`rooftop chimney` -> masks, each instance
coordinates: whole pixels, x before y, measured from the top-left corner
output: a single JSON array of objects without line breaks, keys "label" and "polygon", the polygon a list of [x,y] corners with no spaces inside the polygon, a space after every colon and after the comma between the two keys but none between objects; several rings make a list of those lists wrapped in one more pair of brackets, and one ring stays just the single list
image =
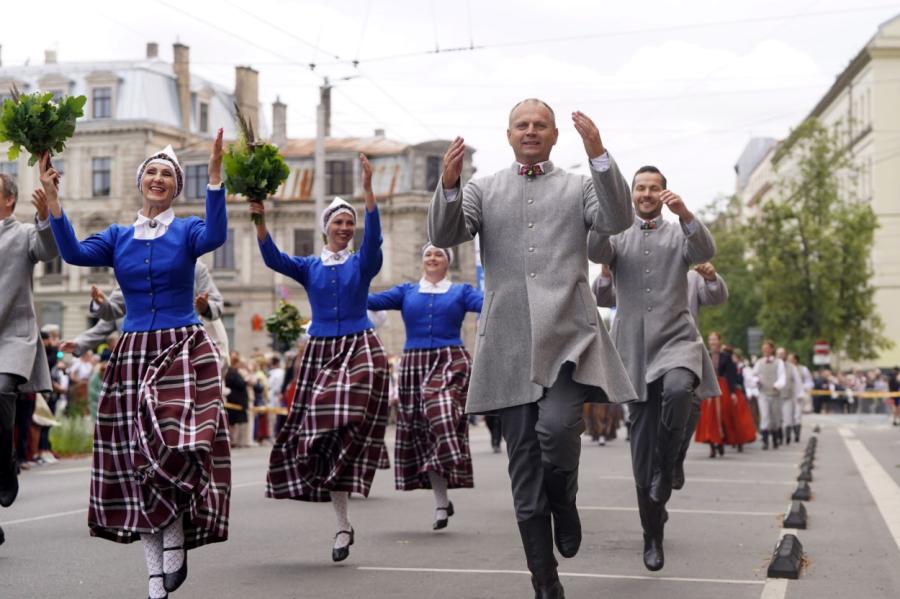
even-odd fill
[{"label": "rooftop chimney", "polygon": [[385,136],[385,129],[383,128],[376,128],[374,131],[374,136],[378,138],[384,138]]},{"label": "rooftop chimney", "polygon": [[235,73],[235,101],[238,106],[245,117],[252,126],[255,132],[259,133],[259,111],[258,88],[258,72],[250,67],[244,66],[237,66]]},{"label": "rooftop chimney", "polygon": [[57,64],[57,52],[54,50],[45,50],[45,64]]},{"label": "rooftop chimney", "polygon": [[178,97],[179,108],[181,116],[181,127],[186,131],[190,131],[190,100],[191,96],[190,89],[190,78],[189,47],[176,42],[173,46],[173,68],[176,79],[176,86]]},{"label": "rooftop chimney", "polygon": [[286,114],[287,106],[279,100],[281,99],[277,97],[272,106],[272,114],[273,130],[271,138],[273,144],[280,146],[287,142],[286,125]]},{"label": "rooftop chimney", "polygon": [[158,53],[159,49],[158,43],[154,42],[148,42],[146,45],[146,58],[150,59],[158,57]]}]

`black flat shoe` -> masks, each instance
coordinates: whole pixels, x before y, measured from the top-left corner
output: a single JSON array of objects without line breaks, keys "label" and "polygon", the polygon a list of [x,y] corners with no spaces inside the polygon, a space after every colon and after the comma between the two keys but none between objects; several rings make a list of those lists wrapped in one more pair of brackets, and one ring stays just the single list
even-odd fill
[{"label": "black flat shoe", "polygon": [[[151,579],[154,578],[164,578],[164,586],[165,584],[165,575],[163,574],[152,574],[154,575],[150,575],[147,577]],[[168,599],[168,590],[164,596],[160,598],[156,598],[150,597],[149,593],[148,595],[148,599]]]},{"label": "black flat shoe", "polygon": [[354,544],[355,536],[354,530],[352,528],[348,531],[338,531],[335,535],[335,541],[338,535],[343,534],[348,534],[350,538],[349,544],[344,547],[332,549],[332,560],[335,562],[343,561],[349,557],[349,547]]},{"label": "black flat shoe", "polygon": [[165,573],[163,583],[167,592],[174,592],[183,584],[187,577],[188,570],[187,557],[187,551],[184,551],[183,546],[176,546],[178,547],[164,548],[164,551],[174,551],[179,550],[183,551],[183,562],[181,567],[176,572],[170,573]]},{"label": "black flat shoe", "polygon": [[446,528],[448,524],[449,517],[453,516],[455,512],[454,507],[451,500],[446,508],[437,508],[437,511],[444,511],[448,517],[440,519],[436,519],[433,524],[433,530],[440,530]]}]

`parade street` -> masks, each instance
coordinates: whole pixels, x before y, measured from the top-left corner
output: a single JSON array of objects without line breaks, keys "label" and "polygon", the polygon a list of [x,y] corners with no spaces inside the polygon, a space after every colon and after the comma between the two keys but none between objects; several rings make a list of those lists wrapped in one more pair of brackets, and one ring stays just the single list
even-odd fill
[{"label": "parade street", "polygon": [[[763,452],[755,443],[740,454],[729,449],[724,458],[708,459],[705,446],[694,445],[687,460],[687,486],[673,496],[666,536],[666,566],[660,573],[648,573],[641,563],[641,536],[627,446],[622,436],[600,448],[584,437],[578,500],[585,536],[580,553],[572,560],[561,560],[560,574],[570,598],[852,598],[894,598],[900,585],[898,564],[900,478],[898,429],[876,422],[861,422],[856,416],[822,417],[811,501],[806,502],[809,529],[798,531],[807,563],[798,581],[766,581],[766,571],[792,491],[808,433],[799,445]],[[345,597],[508,599],[530,596],[531,590],[511,507],[506,455],[492,454],[484,425],[471,429],[476,489],[450,492],[457,511],[446,531],[431,532],[433,501],[430,492],[396,492],[390,471],[379,471],[369,500],[354,499],[350,507],[357,538],[348,560],[336,566],[330,560],[334,518],[330,505],[264,499],[263,495],[268,446],[234,451],[230,541],[190,552],[191,578],[174,597],[217,598],[239,597],[294,598]],[[21,477],[22,493],[14,506],[3,513],[7,542],[0,555],[0,598],[15,599],[30,597],[111,598],[140,595],[146,590],[140,543],[123,548],[89,536],[86,521],[90,461],[86,457],[30,470]],[[889,526],[880,509],[888,509]]]}]

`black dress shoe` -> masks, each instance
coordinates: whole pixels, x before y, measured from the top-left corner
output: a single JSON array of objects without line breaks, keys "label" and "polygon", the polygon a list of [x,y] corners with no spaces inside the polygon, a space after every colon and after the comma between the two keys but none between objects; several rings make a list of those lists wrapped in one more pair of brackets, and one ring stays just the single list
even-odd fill
[{"label": "black dress shoe", "polygon": [[539,584],[533,576],[532,581],[535,592],[535,599],[565,599],[564,589],[558,579],[548,584]]},{"label": "black dress shoe", "polygon": [[438,530],[446,528],[448,524],[449,517],[453,516],[455,512],[454,507],[451,500],[446,508],[437,508],[437,511],[444,511],[447,517],[435,520],[433,524],[433,530]]},{"label": "black dress shoe", "polygon": [[685,483],[685,477],[684,466],[682,462],[678,461],[675,466],[673,472],[671,484],[672,489],[679,490],[683,488]]},{"label": "black dress shoe", "polygon": [[163,581],[164,587],[167,592],[174,592],[183,584],[187,577],[188,570],[187,557],[187,551],[184,551],[183,546],[176,546],[178,547],[164,548],[164,551],[175,551],[179,550],[183,551],[183,562],[180,568],[175,572],[169,573],[165,573]]},{"label": "black dress shoe", "polygon": [[348,531],[338,531],[335,535],[335,541],[338,535],[343,534],[348,534],[350,538],[349,545],[339,548],[332,548],[332,560],[335,562],[343,561],[349,557],[349,547],[354,544],[355,537],[354,530],[352,529]]},{"label": "black dress shoe", "polygon": [[651,571],[657,571],[663,568],[664,564],[664,557],[662,536],[661,532],[658,534],[651,535],[644,533],[644,541],[643,560],[646,568]]},{"label": "black dress shoe", "polygon": [[[148,576],[148,578],[152,579],[153,578],[164,578],[164,582],[165,580],[164,575],[165,574],[153,574]],[[163,597],[159,598],[154,598],[149,595],[148,594],[148,599],[168,599],[168,590],[165,595]]]}]

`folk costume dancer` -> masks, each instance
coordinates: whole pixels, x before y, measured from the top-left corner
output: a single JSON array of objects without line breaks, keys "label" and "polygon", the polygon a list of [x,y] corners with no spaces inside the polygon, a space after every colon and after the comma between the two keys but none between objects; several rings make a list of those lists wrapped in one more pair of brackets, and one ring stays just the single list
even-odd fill
[{"label": "folk costume dancer", "polygon": [[[720,333],[713,331],[708,336],[708,350],[719,381],[720,396],[709,399],[704,399],[700,423],[697,430],[697,442],[706,442],[712,435],[712,427],[721,432],[722,442],[736,447],[739,453],[743,451],[743,445],[753,442],[756,436],[756,430],[750,410],[742,391],[738,368],[731,351],[722,345]],[[710,458],[714,458],[717,450],[711,446]],[[723,453],[720,447],[719,456]]]},{"label": "folk costume dancer", "polygon": [[802,373],[795,362],[790,360],[790,356],[784,347],[779,347],[776,351],[776,356],[783,361],[785,368],[786,383],[782,391],[782,421],[781,440],[786,445],[790,445],[795,429],[799,427],[802,414],[802,405],[806,394]]},{"label": "folk costume dancer", "polygon": [[454,507],[448,496],[448,489],[472,488],[474,484],[465,407],[471,368],[471,358],[461,339],[461,327],[468,312],[481,313],[483,293],[467,284],[453,284],[446,275],[454,252],[427,244],[423,251],[423,275],[418,283],[404,283],[380,293],[369,294],[368,307],[372,311],[400,310],[406,330],[406,340],[399,370],[399,398],[394,460],[396,489],[400,490],[433,489],[435,501],[434,530],[446,529],[449,517],[454,515]]},{"label": "folk costume dancer", "polygon": [[807,402],[810,402],[811,392],[814,387],[814,383],[812,375],[808,367],[800,363],[798,355],[795,353],[788,354],[788,362],[796,368],[799,374],[799,382],[796,387],[794,419],[793,430],[795,442],[799,443],[802,424],[802,416]]},{"label": "folk costume dancer", "polygon": [[58,175],[45,155],[41,162],[41,182],[51,214],[51,227],[64,261],[75,266],[112,266],[127,306],[122,335],[112,353],[102,383],[95,431],[88,521],[92,535],[122,543],[142,540],[149,573],[149,598],[156,599],[178,589],[187,577],[187,550],[227,539],[230,490],[230,451],[221,388],[221,377],[215,344],[205,331],[195,311],[193,290],[196,259],[224,244],[227,233],[226,195],[221,182],[222,130],[218,130],[208,165],[209,183],[206,196],[206,221],[197,217],[176,217],[171,205],[184,187],[184,172],[171,146],[147,158],[137,169],[136,183],[143,197],[143,206],[132,226],[114,225],[80,242],[59,201],[53,181]]},{"label": "folk costume dancer", "polygon": [[[3,264],[0,274],[0,287],[5,290],[0,296],[0,507],[10,507],[18,495],[17,461],[14,449],[14,439],[16,403],[19,393],[49,391],[51,387],[50,370],[35,315],[33,297],[33,269],[38,262],[49,262],[59,254],[49,226],[49,216],[46,204],[35,197],[32,202],[36,208],[35,225],[18,221],[14,215],[19,195],[15,178],[0,172],[0,254]],[[0,528],[0,545],[3,541],[3,532]]]},{"label": "folk costume dancer", "polygon": [[581,527],[575,503],[585,401],[627,401],[635,397],[626,373],[592,302],[589,289],[587,239],[590,231],[609,236],[628,227],[633,216],[626,183],[602,142],[596,125],[584,114],[576,111],[571,117],[588,153],[590,176],[568,174],[548,160],[559,135],[552,109],[541,100],[531,99],[518,103],[510,112],[507,135],[516,160],[509,168],[460,186],[466,147],[462,138],[455,138],[444,157],[443,177],[432,199],[428,217],[429,240],[438,247],[451,247],[479,236],[485,281],[485,302],[477,329],[476,350],[467,405],[468,413],[498,413],[506,442],[516,515],[536,598],[564,598],[553,550],[554,541],[563,557],[574,557],[581,542]]},{"label": "folk costume dancer", "polygon": [[[656,167],[648,166],[638,170],[633,180],[632,193],[637,216],[629,229],[615,236],[592,236],[591,243],[603,263],[608,265],[614,278],[618,304],[611,293],[612,281],[602,275],[595,280],[594,287],[598,306],[618,306],[611,334],[640,398],[630,404],[632,462],[644,539],[643,561],[648,570],[659,570],[664,566],[663,531],[668,516],[664,506],[671,496],[674,473],[694,395],[702,379],[707,354],[687,304],[687,274],[691,265],[709,261],[715,255],[715,244],[708,230],[692,213],[679,196],[667,189],[666,179]],[[679,218],[679,223],[670,223],[662,218],[663,205]]]},{"label": "folk costume dancer", "polygon": [[360,154],[366,208],[363,240],[357,253],[352,253],[350,248],[357,221],[356,211],[345,201],[337,197],[320,216],[320,227],[328,242],[320,256],[293,257],[279,251],[266,228],[262,203],[251,203],[250,210],[262,219],[256,226],[258,242],[265,263],[268,267],[297,281],[307,290],[312,310],[312,324],[297,378],[296,391],[286,423],[280,431],[271,452],[267,478],[266,497],[332,503],[338,522],[332,550],[333,562],[345,560],[354,541],[354,530],[348,517],[348,499],[351,492],[368,496],[376,468],[389,467],[384,439],[387,421],[389,372],[387,356],[367,314],[367,299],[370,283],[383,265],[380,218],[372,186],[372,168],[365,156]]},{"label": "folk costume dancer", "polygon": [[760,416],[759,430],[761,435],[764,450],[769,450],[769,439],[771,436],[773,449],[778,449],[781,441],[782,411],[782,391],[788,382],[784,362],[775,356],[775,350],[774,343],[770,340],[765,340],[762,346],[763,355],[754,365],[752,371],[758,387],[758,401]]}]

